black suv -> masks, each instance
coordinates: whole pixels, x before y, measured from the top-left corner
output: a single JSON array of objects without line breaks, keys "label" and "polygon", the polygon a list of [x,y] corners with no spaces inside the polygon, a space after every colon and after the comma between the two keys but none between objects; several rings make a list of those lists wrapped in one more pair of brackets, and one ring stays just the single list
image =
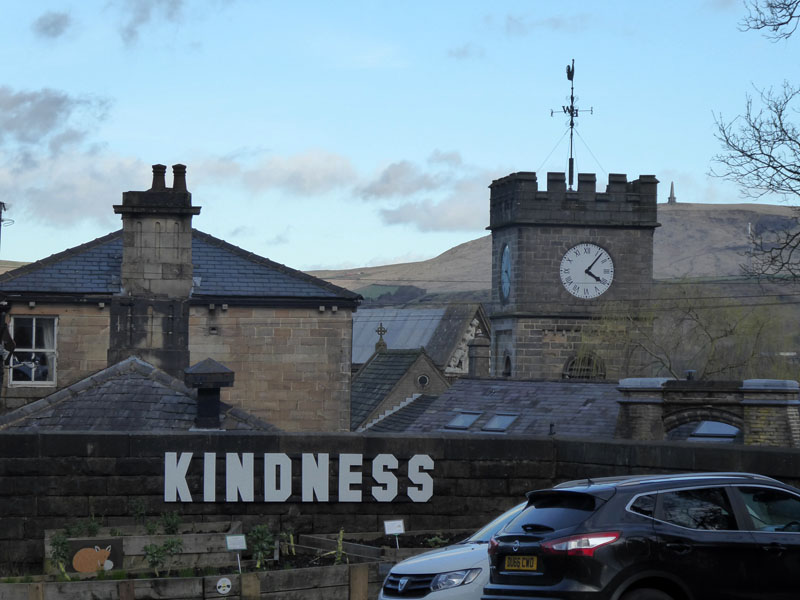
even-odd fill
[{"label": "black suv", "polygon": [[617,477],[567,482],[550,489],[529,492],[527,507],[490,541],[490,581],[481,599],[536,598],[575,600],[639,600],[800,599],[800,491],[771,478],[745,473],[703,473]]}]

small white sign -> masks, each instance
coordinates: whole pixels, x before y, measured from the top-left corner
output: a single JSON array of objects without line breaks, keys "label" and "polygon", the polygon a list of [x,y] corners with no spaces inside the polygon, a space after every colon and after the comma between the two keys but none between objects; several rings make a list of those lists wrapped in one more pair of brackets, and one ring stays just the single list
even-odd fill
[{"label": "small white sign", "polygon": [[232,588],[232,584],[230,579],[223,577],[218,580],[216,587],[218,593],[222,595],[226,595],[230,592]]},{"label": "small white sign", "polygon": [[403,520],[392,520],[388,521],[384,521],[384,527],[386,535],[397,535],[402,534],[405,532]]},{"label": "small white sign", "polygon": [[238,551],[247,549],[246,539],[246,535],[226,535],[226,541],[227,549],[230,551]]}]

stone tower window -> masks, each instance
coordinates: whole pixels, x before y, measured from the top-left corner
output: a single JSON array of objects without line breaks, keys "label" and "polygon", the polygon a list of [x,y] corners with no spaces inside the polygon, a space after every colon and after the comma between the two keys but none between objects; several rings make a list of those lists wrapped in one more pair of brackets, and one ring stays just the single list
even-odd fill
[{"label": "stone tower window", "polygon": [[602,361],[594,355],[590,354],[586,354],[573,357],[567,361],[562,372],[562,379],[571,379],[600,380],[605,379],[605,367]]},{"label": "stone tower window", "polygon": [[503,377],[511,377],[512,372],[510,356],[506,355],[505,358],[504,363],[503,374],[502,372]]}]

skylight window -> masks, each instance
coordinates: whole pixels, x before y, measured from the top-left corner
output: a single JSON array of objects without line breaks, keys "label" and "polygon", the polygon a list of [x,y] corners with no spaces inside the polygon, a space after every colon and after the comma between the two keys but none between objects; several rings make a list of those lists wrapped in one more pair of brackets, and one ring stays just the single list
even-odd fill
[{"label": "skylight window", "polygon": [[482,428],[483,431],[496,432],[505,432],[516,419],[519,415],[510,413],[499,413],[491,417],[491,418]]},{"label": "skylight window", "polygon": [[445,425],[445,429],[466,430],[484,413],[480,412],[462,411],[454,417],[449,423]]}]

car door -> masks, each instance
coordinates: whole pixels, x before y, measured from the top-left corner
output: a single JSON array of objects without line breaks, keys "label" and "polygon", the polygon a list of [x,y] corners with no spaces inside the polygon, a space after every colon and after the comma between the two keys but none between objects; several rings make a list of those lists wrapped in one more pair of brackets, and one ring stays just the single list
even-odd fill
[{"label": "car door", "polygon": [[797,494],[787,490],[767,485],[741,486],[732,488],[738,494],[745,514],[743,527],[750,530],[755,542],[746,559],[755,569],[756,576],[749,581],[752,599],[757,600],[794,600],[800,597],[800,498]]},{"label": "car door", "polygon": [[753,574],[753,567],[747,563],[742,553],[751,547],[752,539],[750,533],[740,530],[725,486],[714,486],[661,491],[658,495],[656,510],[656,530],[658,554],[660,563],[695,594],[697,600],[754,599],[743,586],[746,578]]}]

